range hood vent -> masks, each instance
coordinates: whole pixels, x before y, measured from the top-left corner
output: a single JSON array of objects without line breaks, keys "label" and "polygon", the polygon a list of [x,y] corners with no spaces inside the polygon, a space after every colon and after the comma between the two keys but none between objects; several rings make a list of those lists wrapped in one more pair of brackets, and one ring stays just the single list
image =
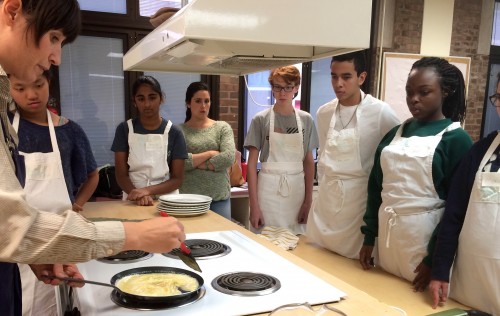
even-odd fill
[{"label": "range hood vent", "polygon": [[312,1],[290,0],[194,0],[150,33],[127,52],[123,58],[124,70],[147,71],[183,72],[209,74],[243,75],[281,66],[304,62],[364,49],[369,47],[371,16],[371,0],[316,0]]}]

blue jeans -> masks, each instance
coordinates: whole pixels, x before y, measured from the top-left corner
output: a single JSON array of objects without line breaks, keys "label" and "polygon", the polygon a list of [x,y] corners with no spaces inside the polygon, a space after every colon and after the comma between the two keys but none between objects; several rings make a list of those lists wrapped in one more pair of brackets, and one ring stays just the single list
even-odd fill
[{"label": "blue jeans", "polygon": [[231,207],[230,198],[229,198],[225,200],[213,201],[210,205],[210,210],[211,210],[227,219],[231,220]]}]

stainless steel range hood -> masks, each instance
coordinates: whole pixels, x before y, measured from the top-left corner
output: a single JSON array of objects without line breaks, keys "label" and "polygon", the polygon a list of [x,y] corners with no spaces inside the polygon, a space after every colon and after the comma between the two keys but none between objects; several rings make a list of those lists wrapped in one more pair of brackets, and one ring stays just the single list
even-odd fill
[{"label": "stainless steel range hood", "polygon": [[124,70],[145,71],[186,72],[206,74],[218,74],[243,75],[285,65],[309,61],[362,49],[369,48],[371,17],[371,0],[194,0],[154,30],[129,50],[123,58]]}]

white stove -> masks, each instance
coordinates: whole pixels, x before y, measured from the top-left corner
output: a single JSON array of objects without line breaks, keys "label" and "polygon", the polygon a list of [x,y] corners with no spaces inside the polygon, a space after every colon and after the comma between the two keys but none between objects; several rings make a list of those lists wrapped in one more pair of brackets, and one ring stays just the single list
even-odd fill
[{"label": "white stove", "polygon": [[[110,295],[113,290],[107,287],[88,284],[76,290],[77,296],[74,304],[80,311],[82,315],[169,315],[183,316],[188,315],[214,315],[218,316],[231,315],[245,315],[269,312],[280,306],[287,304],[308,302],[312,305],[338,301],[346,294],[314,275],[237,231],[210,232],[187,234],[187,239],[204,239],[217,241],[229,246],[231,250],[228,254],[211,259],[197,260],[203,272],[198,274],[204,279],[205,295],[200,299],[190,304],[169,309],[146,311],[137,310],[121,307],[112,302]],[[216,277],[229,272],[249,272],[262,273],[273,277],[279,280],[281,287],[275,292],[260,296],[236,296],[222,293],[216,290],[211,283]],[[150,258],[140,261],[122,264],[118,263],[110,264],[95,260],[82,264],[77,264],[81,272],[86,279],[110,283],[112,276],[122,271],[134,268],[149,266],[167,266],[191,270],[181,260],[164,256],[160,254],[155,254]]]}]

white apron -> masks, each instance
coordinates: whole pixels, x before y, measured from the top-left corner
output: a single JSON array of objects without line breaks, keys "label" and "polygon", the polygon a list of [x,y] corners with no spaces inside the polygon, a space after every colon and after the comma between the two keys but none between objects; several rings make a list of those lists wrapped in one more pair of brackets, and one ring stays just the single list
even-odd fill
[{"label": "white apron", "polygon": [[459,238],[458,250],[450,284],[451,285],[450,296],[463,304],[473,307],[494,315],[500,315],[500,179],[500,172],[482,172],[482,170],[500,143],[500,134],[498,134],[489,148],[482,160],[476,175],[468,206],[464,223]]},{"label": "white apron", "polygon": [[305,197],[305,185],[303,167],[304,154],[302,124],[298,112],[295,111],[298,133],[290,134],[283,134],[274,132],[275,119],[274,108],[270,110],[269,155],[267,162],[262,162],[262,167],[258,175],[258,195],[259,205],[262,211],[266,226],[276,226],[286,228],[296,234],[303,234],[305,231],[305,224],[298,224],[297,217]]},{"label": "white apron", "polygon": [[[30,205],[41,210],[60,214],[72,208],[72,204],[68,193],[63,171],[60,153],[52,120],[49,111],[47,111],[49,133],[53,151],[49,153],[42,153],[38,152],[30,153],[19,152],[24,156],[26,171],[26,180],[24,191],[26,195],[26,199]],[[37,279],[28,264],[19,264],[22,284],[22,305],[23,315],[56,315],[57,311],[55,291],[57,287],[45,284]],[[13,122],[13,126],[17,133],[19,126],[19,113],[16,111]]]},{"label": "white apron", "polygon": [[[161,183],[169,179],[169,168],[167,160],[168,146],[168,135],[173,122],[168,121],[163,134],[135,134],[131,118],[127,122],[129,130],[128,138],[129,150],[128,162],[129,168],[129,176],[132,183],[136,188],[142,188]],[[123,192],[123,200],[127,199],[127,193]],[[168,193],[171,194],[177,194],[178,190]]]},{"label": "white apron", "polygon": [[[334,113],[330,123],[325,145],[321,152],[318,162],[318,167],[323,169],[324,173],[319,182],[319,193],[312,206],[307,225],[307,237],[320,245],[343,256],[355,259],[359,258],[359,252],[364,238],[359,229],[363,223],[363,218],[366,208],[368,175],[362,166],[359,147],[360,135],[359,125],[357,123],[355,128],[343,129],[339,131],[335,130],[336,118]],[[356,111],[357,122],[359,121],[360,111],[359,107]]]},{"label": "white apron", "polygon": [[378,245],[379,264],[384,270],[413,282],[416,275],[413,271],[427,254],[427,245],[434,230],[441,218],[444,209],[445,201],[439,198],[434,186],[432,175],[432,163],[435,151],[444,133],[461,127],[458,122],[454,122],[435,136],[401,138],[403,126],[408,121],[400,126],[392,142],[382,150],[380,161],[383,172],[383,179],[382,204],[378,213],[379,220]]}]

